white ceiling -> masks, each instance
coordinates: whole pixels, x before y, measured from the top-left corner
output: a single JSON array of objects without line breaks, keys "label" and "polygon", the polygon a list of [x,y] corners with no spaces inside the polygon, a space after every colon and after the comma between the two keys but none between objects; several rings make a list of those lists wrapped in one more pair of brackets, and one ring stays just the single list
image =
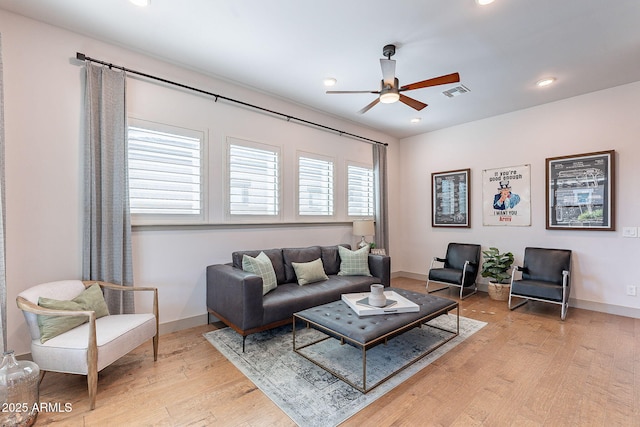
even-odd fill
[{"label": "white ceiling", "polygon": [[[141,9],[124,0],[0,0],[1,8],[104,40],[212,75],[240,83],[361,124],[401,138],[561,99],[640,80],[640,0],[498,0],[483,8],[471,0],[270,0],[152,0],[149,7]],[[421,89],[403,93],[430,105],[419,112],[401,103],[379,104],[362,116],[356,112],[376,98],[374,94],[328,95],[322,84],[323,78],[331,76],[339,80],[333,90],[378,90],[381,78],[380,62],[383,45],[396,44],[396,75],[403,85],[454,72],[460,72],[461,81],[471,92],[449,99],[441,93],[457,84]],[[555,76],[558,83],[543,89],[536,88],[535,81],[546,76]],[[116,62],[116,58],[100,58],[100,52],[82,52],[89,56]],[[419,124],[408,123],[414,116],[423,118]]]}]

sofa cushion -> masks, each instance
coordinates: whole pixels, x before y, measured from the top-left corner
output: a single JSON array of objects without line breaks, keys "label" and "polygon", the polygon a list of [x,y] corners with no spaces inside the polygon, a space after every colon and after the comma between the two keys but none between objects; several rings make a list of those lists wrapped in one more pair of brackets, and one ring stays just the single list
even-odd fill
[{"label": "sofa cushion", "polygon": [[322,260],[323,259],[319,258],[313,261],[304,263],[300,263],[294,262],[292,263],[297,279],[299,285],[304,285],[321,281],[329,279],[325,272],[323,266]]},{"label": "sofa cushion", "polygon": [[264,252],[270,259],[275,272],[278,284],[285,283],[285,273],[282,255],[282,249],[276,248],[277,249],[255,250],[236,251],[232,253],[232,266],[239,269],[243,269],[242,263],[244,254],[254,258],[258,256],[260,252]]},{"label": "sofa cushion", "polygon": [[263,301],[263,324],[267,324],[285,319],[291,319],[292,314],[298,311],[341,299],[341,294],[346,293],[365,292],[369,291],[371,284],[379,283],[378,278],[363,276],[329,276],[328,280],[305,286],[299,286],[293,282],[279,285],[277,289],[264,296]]},{"label": "sofa cushion", "polygon": [[321,258],[321,250],[319,246],[310,246],[312,247],[298,248],[286,248],[282,249],[285,273],[285,283],[297,282],[297,280],[292,263],[294,262],[299,263],[304,263],[316,260],[316,259]]},{"label": "sofa cushion", "polygon": [[248,255],[243,255],[243,263],[242,261],[243,270],[259,276],[262,278],[263,289],[262,293],[264,295],[277,287],[277,280],[273,266],[269,257],[264,252],[260,252],[257,257],[254,258]]},{"label": "sofa cushion", "polygon": [[371,276],[368,263],[369,246],[366,246],[356,251],[352,251],[343,247],[338,247],[339,253],[341,260],[339,275],[344,276]]},{"label": "sofa cushion", "polygon": [[340,246],[350,249],[351,248],[349,244],[339,244],[341,245],[329,246],[320,246],[322,256],[321,256],[325,272],[328,275],[335,275],[339,273],[340,267],[340,258],[338,248]]}]

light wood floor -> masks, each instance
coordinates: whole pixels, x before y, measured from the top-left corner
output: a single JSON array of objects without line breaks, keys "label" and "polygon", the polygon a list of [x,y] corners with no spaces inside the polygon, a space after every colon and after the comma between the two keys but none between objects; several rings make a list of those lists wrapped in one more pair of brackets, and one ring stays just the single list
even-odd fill
[{"label": "light wood floor", "polygon": [[[512,312],[508,311],[506,302],[495,302],[482,292],[461,302],[461,315],[488,322],[487,326],[423,370],[345,422],[347,426],[640,426],[640,320],[570,308],[565,322],[560,321],[559,307],[550,304],[530,303]],[[103,426],[155,425],[164,426],[290,426],[294,424],[278,407],[203,338],[202,334],[220,325],[207,325],[161,336],[158,362],[153,362],[151,342],[141,347],[99,373],[97,408],[89,412],[85,376],[47,373],[41,385],[41,402],[73,406],[70,412],[41,412],[35,425]],[[415,279],[393,279],[393,286],[424,292],[424,283]],[[440,291],[437,295],[455,298],[455,291]]]}]

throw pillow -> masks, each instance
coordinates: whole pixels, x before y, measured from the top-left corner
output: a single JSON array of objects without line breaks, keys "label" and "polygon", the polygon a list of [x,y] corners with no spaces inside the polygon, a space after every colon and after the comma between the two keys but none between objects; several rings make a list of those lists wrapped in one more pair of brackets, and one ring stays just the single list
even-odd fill
[{"label": "throw pillow", "polygon": [[338,247],[339,253],[341,259],[339,275],[348,276],[358,275],[363,276],[371,276],[369,269],[368,262],[369,247],[368,245],[356,251],[352,251],[341,246]]},{"label": "throw pillow", "polygon": [[242,266],[243,270],[259,276],[263,279],[263,296],[277,287],[277,280],[274,268],[270,259],[264,252],[260,252],[260,254],[254,258],[247,255],[243,255]]},{"label": "throw pillow", "polygon": [[[101,288],[97,283],[87,288],[79,295],[72,300],[57,300],[48,298],[40,297],[38,301],[38,305],[44,308],[73,311],[95,311],[96,317],[97,318],[109,315],[108,309]],[[57,316],[37,315],[41,338],[41,344],[84,323],[88,322],[88,317],[84,316]]]},{"label": "throw pillow", "polygon": [[315,260],[310,262],[301,263],[291,262],[296,275],[298,283],[300,286],[329,279],[324,270],[322,260],[319,258]]}]

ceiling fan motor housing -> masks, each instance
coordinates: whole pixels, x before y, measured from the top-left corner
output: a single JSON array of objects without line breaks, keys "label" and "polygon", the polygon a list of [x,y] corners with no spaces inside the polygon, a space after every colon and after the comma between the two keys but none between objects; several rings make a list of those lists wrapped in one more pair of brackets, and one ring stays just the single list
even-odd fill
[{"label": "ceiling fan motor housing", "polygon": [[394,85],[392,86],[384,84],[384,79],[382,82],[382,87],[380,93],[379,99],[381,103],[393,103],[399,100],[400,97],[398,88],[399,82],[397,78],[394,78]]},{"label": "ceiling fan motor housing", "polygon": [[390,44],[383,47],[383,56],[387,57],[388,59],[392,56],[395,55],[396,50],[396,46],[392,44]]}]

